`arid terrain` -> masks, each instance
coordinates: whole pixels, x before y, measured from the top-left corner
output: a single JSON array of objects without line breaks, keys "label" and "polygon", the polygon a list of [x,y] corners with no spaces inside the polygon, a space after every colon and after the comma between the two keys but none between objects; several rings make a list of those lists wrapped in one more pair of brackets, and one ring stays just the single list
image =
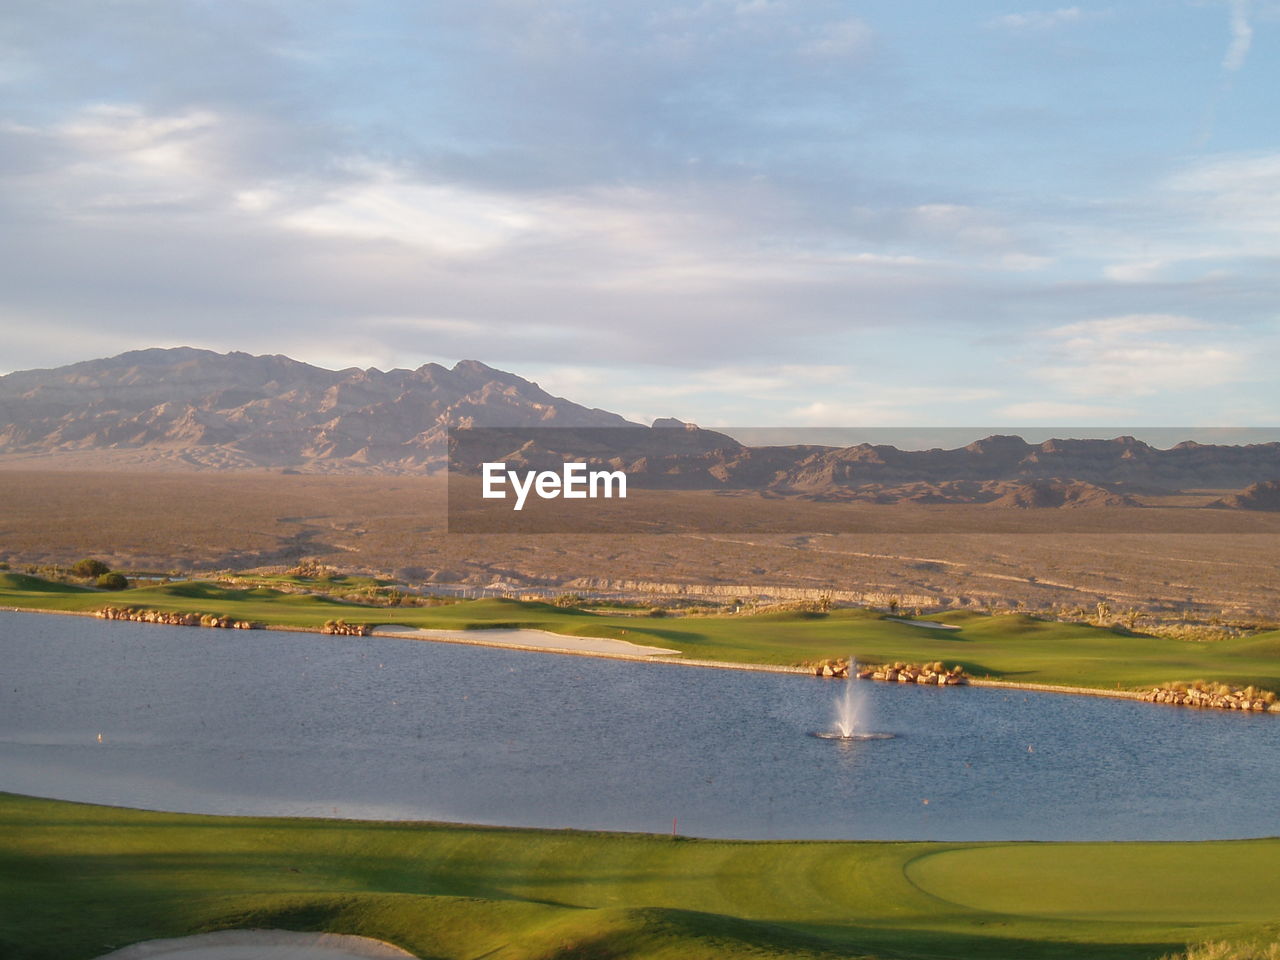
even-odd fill
[{"label": "arid terrain", "polygon": [[[611,413],[550,395],[528,380],[472,361],[407,370],[326,370],[281,357],[177,348],[134,351],[117,357],[0,376],[0,558],[16,569],[98,556],[120,569],[161,573],[286,567],[308,558],[346,571],[389,575],[414,585],[670,596],[816,598],[911,607],[962,606],[1055,610],[1112,606],[1242,620],[1280,617],[1280,510],[1276,510],[1280,444],[1205,445],[1186,441],[1162,450],[1129,436],[1030,443],[1014,435],[979,437],[953,449],[903,450],[883,444],[755,446],[669,418],[646,429]],[[455,469],[452,491],[444,478],[447,439],[461,432],[486,439],[482,455],[528,466],[582,459],[625,470],[634,490],[625,501],[543,501],[516,515],[503,503],[474,499],[476,480]]]},{"label": "arid terrain", "polygon": [[[392,575],[413,584],[464,584],[519,592],[523,589],[693,595],[730,599],[738,596],[815,597],[826,592],[837,599],[918,606],[1022,607],[1029,610],[1091,608],[1101,600],[1117,607],[1243,619],[1280,617],[1280,526],[1274,513],[1194,511],[1250,521],[1236,533],[928,533],[826,534],[832,513],[859,505],[782,501],[794,522],[809,522],[808,532],[787,534],[679,532],[646,534],[451,534],[446,531],[445,486],[442,478],[283,475],[265,472],[141,473],[0,469],[0,554],[13,568],[99,556],[118,568],[164,573],[281,566],[309,557],[344,570]],[[745,531],[762,501],[703,492],[680,492],[681,501],[694,517],[707,508],[729,523],[737,509]],[[1075,518],[1077,511],[1048,511],[1053,517]],[[1027,511],[1002,511],[1002,516],[1028,516]],[[877,506],[877,512],[915,509]]]}]

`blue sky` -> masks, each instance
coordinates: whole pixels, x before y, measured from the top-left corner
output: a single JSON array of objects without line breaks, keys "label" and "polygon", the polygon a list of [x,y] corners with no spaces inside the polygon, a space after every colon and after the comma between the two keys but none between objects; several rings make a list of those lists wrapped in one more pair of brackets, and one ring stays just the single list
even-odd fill
[{"label": "blue sky", "polygon": [[50,366],[145,346],[182,344],[288,355],[326,366],[409,366],[471,357],[531,377],[553,392],[637,418],[673,415],[707,424],[1278,424],[1280,334],[1280,0],[1178,0],[1080,5],[802,0],[360,2],[6,1],[0,24],[0,370]]}]

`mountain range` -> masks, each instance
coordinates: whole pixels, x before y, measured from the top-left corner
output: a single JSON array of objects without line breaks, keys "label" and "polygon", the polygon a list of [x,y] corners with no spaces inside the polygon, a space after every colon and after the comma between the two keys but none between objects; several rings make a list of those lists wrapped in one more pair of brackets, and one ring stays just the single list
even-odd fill
[{"label": "mountain range", "polygon": [[281,356],[258,356],[183,348],[141,350],[48,370],[19,371],[0,378],[0,456],[46,456],[93,451],[129,452],[206,468],[308,467],[314,470],[425,470],[444,466],[446,432],[450,426],[490,425],[627,426],[625,418],[554,397],[527,380],[467,359],[450,368],[431,363],[414,370],[347,369],[335,372]]},{"label": "mountain range", "polygon": [[537,434],[496,431],[489,441],[493,457],[534,464],[580,459],[626,469],[633,485],[652,488],[761,490],[825,500],[993,503],[1009,507],[1133,506],[1135,494],[1189,490],[1255,490],[1217,501],[1217,507],[1276,510],[1274,487],[1265,485],[1280,478],[1280,442],[1235,446],[1183,442],[1163,450],[1127,435],[1110,439],[1056,439],[1034,444],[1015,436],[988,436],[956,449],[910,450],[865,443],[843,448],[809,445],[750,447],[719,433],[667,418],[646,428],[615,414],[553,396],[526,379],[473,360],[386,371],[354,368],[332,371],[284,357],[180,348],[139,350],[53,369],[21,371],[0,377],[0,462],[52,463],[69,458],[82,465],[174,464],[191,468],[274,468],[292,471],[429,473],[446,466],[450,428],[560,428]]}]

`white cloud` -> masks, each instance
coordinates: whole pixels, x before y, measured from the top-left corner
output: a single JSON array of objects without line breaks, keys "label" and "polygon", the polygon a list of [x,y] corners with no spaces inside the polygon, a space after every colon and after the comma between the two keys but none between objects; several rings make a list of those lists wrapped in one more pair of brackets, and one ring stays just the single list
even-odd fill
[{"label": "white cloud", "polygon": [[1016,403],[999,408],[996,412],[997,416],[1024,421],[1040,421],[1046,424],[1062,425],[1069,422],[1073,424],[1094,421],[1105,423],[1119,422],[1137,415],[1132,406],[1093,404],[1047,400]]},{"label": "white cloud", "polygon": [[[917,425],[951,418],[959,407],[974,404],[984,404],[1002,396],[1001,391],[989,388],[942,387],[917,386],[909,384],[861,383],[854,397],[815,401],[795,407],[788,411],[791,423],[802,426],[898,425]],[[941,408],[947,411],[940,419],[939,412]]]},{"label": "white cloud", "polygon": [[1014,234],[994,212],[969,205],[942,203],[916,205],[909,212],[909,222],[923,237],[942,242],[958,244],[964,247],[1005,247],[1015,242]]},{"label": "white cloud", "polygon": [[290,211],[278,219],[282,226],[305,232],[357,239],[388,240],[451,254],[474,254],[500,247],[532,232],[557,231],[563,223],[552,216],[551,203],[506,197],[451,185],[414,182],[387,169],[375,166],[357,170],[357,181],[334,189],[322,202]]},{"label": "white cloud", "polygon": [[26,179],[29,191],[45,190],[72,216],[183,206],[202,201],[218,188],[216,167],[217,139],[224,134],[223,118],[211,110],[194,109],[165,114],[150,113],[133,104],[97,104],[86,107],[65,121],[42,129],[9,127],[9,131],[46,144],[54,151],[55,161]]},{"label": "white cloud", "polygon": [[852,17],[822,25],[816,29],[810,40],[801,47],[802,52],[812,56],[832,59],[864,56],[874,48],[875,34],[871,27],[860,19]]},{"label": "white cloud", "polygon": [[839,364],[783,364],[725,365],[676,372],[661,366],[594,368],[531,365],[520,370],[550,392],[617,412],[634,421],[647,423],[658,417],[674,416],[710,427],[727,425],[738,426],[759,422],[762,415],[770,422],[787,419],[773,413],[797,402],[797,398],[811,398],[815,392],[839,393],[856,380],[853,368]]},{"label": "white cloud", "polygon": [[1195,318],[1173,314],[1131,314],[1080,321],[1060,326],[1047,331],[1050,336],[1069,340],[1082,339],[1091,341],[1106,342],[1124,340],[1129,338],[1167,332],[1205,330],[1210,329],[1209,325]]},{"label": "white cloud", "polygon": [[1015,31],[1041,31],[1079,22],[1087,15],[1077,6],[1049,11],[1033,11],[1014,13],[993,17],[987,22],[990,27]]},{"label": "white cloud", "polygon": [[1164,271],[1168,265],[1166,261],[1159,259],[1128,261],[1107,265],[1104,269],[1104,274],[1107,278],[1118,282],[1129,283],[1147,282],[1158,278]]},{"label": "white cloud", "polygon": [[1280,236],[1274,227],[1280,216],[1280,153],[1255,153],[1218,156],[1193,165],[1167,179],[1164,184],[1170,202],[1201,221],[1200,226],[1215,229],[1220,244],[1225,236],[1257,254],[1280,253]]},{"label": "white cloud", "polygon": [[1093,319],[1061,326],[1048,331],[1040,344],[1039,376],[1070,394],[1095,398],[1150,396],[1229,383],[1251,377],[1248,356],[1237,348],[1219,341],[1225,331],[1190,317],[1167,314],[1137,314]]},{"label": "white cloud", "polygon": [[1251,48],[1253,38],[1253,28],[1250,22],[1251,0],[1229,0],[1231,41],[1222,63],[1223,69],[1230,72],[1238,71],[1243,65]]}]

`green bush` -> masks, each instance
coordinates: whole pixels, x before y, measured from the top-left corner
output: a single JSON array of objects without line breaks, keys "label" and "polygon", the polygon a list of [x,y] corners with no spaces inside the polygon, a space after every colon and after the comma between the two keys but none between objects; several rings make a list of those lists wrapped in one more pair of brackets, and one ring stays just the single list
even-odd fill
[{"label": "green bush", "polygon": [[83,558],[72,566],[71,571],[74,576],[87,579],[98,578],[110,573],[111,568],[104,562],[95,558]]},{"label": "green bush", "polygon": [[121,573],[108,571],[97,577],[96,586],[102,589],[111,590],[121,590],[126,589],[129,585],[127,578]]}]

